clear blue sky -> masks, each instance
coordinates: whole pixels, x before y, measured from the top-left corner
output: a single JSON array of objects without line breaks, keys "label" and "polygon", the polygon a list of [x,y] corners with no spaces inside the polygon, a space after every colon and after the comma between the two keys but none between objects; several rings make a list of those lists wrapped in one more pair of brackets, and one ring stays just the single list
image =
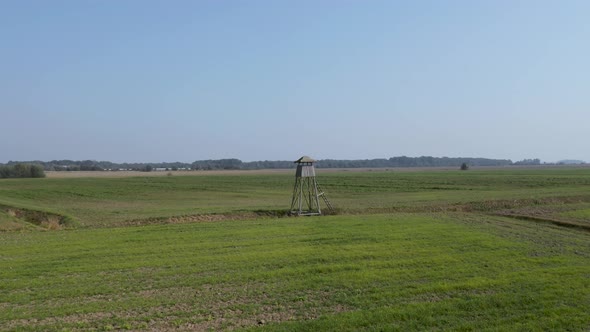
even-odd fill
[{"label": "clear blue sky", "polygon": [[569,158],[590,161],[590,1],[271,1],[137,1],[93,0],[52,1],[2,0],[0,4],[0,162],[11,160],[88,159],[137,162],[186,161],[235,157],[245,161],[295,159],[304,154],[321,159],[354,159],[423,155],[555,160]]}]

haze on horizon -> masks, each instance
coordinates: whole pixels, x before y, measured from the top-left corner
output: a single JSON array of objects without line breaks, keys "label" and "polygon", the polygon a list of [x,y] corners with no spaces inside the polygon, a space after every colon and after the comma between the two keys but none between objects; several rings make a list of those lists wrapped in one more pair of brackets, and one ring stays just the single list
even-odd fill
[{"label": "haze on horizon", "polygon": [[305,153],[319,159],[365,159],[397,156],[478,157],[518,160],[535,157],[547,162],[569,159],[590,160],[587,135],[590,124],[590,95],[587,90],[590,74],[590,1],[234,1],[6,1],[0,3],[0,164],[9,160],[107,160],[115,162],[190,161],[206,159],[237,158],[244,160],[293,160]]}]

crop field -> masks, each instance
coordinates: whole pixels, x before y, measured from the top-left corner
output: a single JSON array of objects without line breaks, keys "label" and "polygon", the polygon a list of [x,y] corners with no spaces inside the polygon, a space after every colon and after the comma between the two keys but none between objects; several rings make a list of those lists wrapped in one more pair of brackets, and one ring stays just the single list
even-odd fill
[{"label": "crop field", "polygon": [[318,172],[318,180],[337,210],[333,214],[319,217],[287,217],[294,178],[291,172],[213,173],[209,175],[19,179],[0,180],[0,331],[100,331],[117,330],[188,331],[215,330],[324,331],[520,330],[524,331],[551,330],[589,331],[590,320],[590,168],[562,169],[450,170],[409,172],[367,171]]}]

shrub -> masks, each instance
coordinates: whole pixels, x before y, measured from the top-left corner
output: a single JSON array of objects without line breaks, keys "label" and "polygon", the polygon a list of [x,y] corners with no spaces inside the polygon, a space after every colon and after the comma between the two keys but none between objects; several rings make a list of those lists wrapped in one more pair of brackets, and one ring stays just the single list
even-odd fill
[{"label": "shrub", "polygon": [[462,163],[461,167],[460,165],[460,170],[463,170],[464,171],[469,169],[469,165],[468,167],[467,163]]},{"label": "shrub", "polygon": [[38,165],[30,165],[30,177],[35,178],[43,178],[46,176],[44,170],[42,166]]},{"label": "shrub", "polygon": [[6,178],[10,177],[11,171],[9,166],[0,166],[0,178]]}]

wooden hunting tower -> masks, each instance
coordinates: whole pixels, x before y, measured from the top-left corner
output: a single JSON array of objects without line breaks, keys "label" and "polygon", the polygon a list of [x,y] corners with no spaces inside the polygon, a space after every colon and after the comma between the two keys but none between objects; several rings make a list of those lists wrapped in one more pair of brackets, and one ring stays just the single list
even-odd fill
[{"label": "wooden hunting tower", "polygon": [[304,156],[294,162],[297,164],[295,184],[294,187],[290,213],[294,215],[321,215],[320,198],[321,196],[328,208],[331,212],[333,209],[329,201],[325,195],[321,190],[316,180],[315,175],[314,160],[307,156]]}]

